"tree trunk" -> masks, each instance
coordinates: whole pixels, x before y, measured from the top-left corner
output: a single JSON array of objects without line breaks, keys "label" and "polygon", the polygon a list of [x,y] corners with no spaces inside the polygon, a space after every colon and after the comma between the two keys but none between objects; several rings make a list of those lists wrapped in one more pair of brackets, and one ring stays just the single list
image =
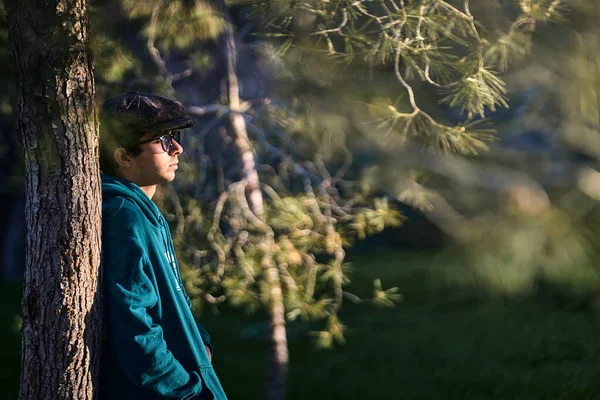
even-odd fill
[{"label": "tree trunk", "polygon": [[9,22],[9,41],[17,72],[20,130],[25,152],[26,180],[26,210],[27,239],[25,285],[22,306],[22,346],[20,399],[93,399],[96,390],[101,328],[98,277],[100,260],[101,222],[101,204],[97,141],[98,137],[92,64],[88,46],[88,26],[85,0],[4,0]]},{"label": "tree trunk", "polygon": [[[269,289],[270,340],[269,353],[269,370],[266,394],[266,400],[281,400],[285,399],[289,358],[286,329],[285,312],[280,275],[276,263],[270,255],[270,250],[267,250],[263,264],[265,271],[265,276]],[[237,54],[234,35],[231,25],[228,24],[225,30],[228,73],[228,98],[230,110],[230,120],[242,165],[243,178],[247,183],[247,194],[249,207],[252,211],[261,221],[265,221],[264,204],[253,150],[248,135],[244,118],[242,114],[238,80],[236,71],[237,61]],[[266,249],[273,249],[273,237],[266,234],[263,244]]]},{"label": "tree trunk", "polygon": [[270,329],[269,366],[269,371],[265,398],[268,400],[283,400],[286,396],[286,390],[289,358],[287,338],[287,333],[281,281],[278,268],[274,261],[270,256],[265,265],[265,279],[270,289],[270,305],[269,303]]}]

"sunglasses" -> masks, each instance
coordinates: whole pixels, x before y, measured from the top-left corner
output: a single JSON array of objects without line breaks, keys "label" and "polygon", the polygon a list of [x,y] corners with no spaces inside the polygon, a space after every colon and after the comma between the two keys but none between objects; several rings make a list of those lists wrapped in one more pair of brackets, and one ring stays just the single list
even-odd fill
[{"label": "sunglasses", "polygon": [[172,130],[160,136],[154,137],[150,139],[138,142],[137,145],[152,142],[159,140],[161,144],[163,150],[166,152],[170,151],[173,144],[173,139],[179,143],[180,143],[181,133],[179,130]]}]

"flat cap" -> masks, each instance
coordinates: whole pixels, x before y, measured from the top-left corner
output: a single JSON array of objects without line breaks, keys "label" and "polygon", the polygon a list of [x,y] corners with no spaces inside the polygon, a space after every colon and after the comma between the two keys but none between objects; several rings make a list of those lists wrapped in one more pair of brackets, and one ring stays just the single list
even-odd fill
[{"label": "flat cap", "polygon": [[185,109],[180,102],[157,95],[133,91],[129,91],[121,95],[110,98],[103,103],[101,115],[102,123],[118,136],[122,136],[136,132],[164,131],[178,128],[182,129],[194,125],[194,121],[185,114]]}]

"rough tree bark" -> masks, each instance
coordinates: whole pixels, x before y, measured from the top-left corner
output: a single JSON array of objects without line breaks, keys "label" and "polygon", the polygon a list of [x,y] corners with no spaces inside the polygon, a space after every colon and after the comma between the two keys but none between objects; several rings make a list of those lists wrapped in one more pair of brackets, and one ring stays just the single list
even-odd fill
[{"label": "rough tree bark", "polygon": [[27,240],[25,283],[22,307],[22,347],[20,399],[93,399],[96,390],[101,326],[100,301],[97,282],[100,262],[101,218],[101,205],[97,142],[98,137],[92,64],[88,47],[88,25],[85,0],[4,0],[9,22],[9,41],[17,72],[20,130],[25,152],[26,178],[26,210]]},{"label": "rough tree bark", "polygon": [[[266,390],[266,400],[285,400],[289,358],[286,329],[285,312],[281,282],[278,268],[270,254],[274,245],[272,235],[265,235],[262,245],[266,249],[263,264],[265,271],[265,278],[269,288],[270,341],[269,354],[269,375]],[[225,31],[227,66],[228,100],[230,111],[230,121],[242,166],[242,175],[247,184],[246,189],[249,207],[259,220],[265,222],[264,203],[253,150],[248,136],[245,119],[242,113],[242,106],[239,94],[239,86],[236,69],[237,65],[237,53],[234,35],[231,24],[227,23]]]}]

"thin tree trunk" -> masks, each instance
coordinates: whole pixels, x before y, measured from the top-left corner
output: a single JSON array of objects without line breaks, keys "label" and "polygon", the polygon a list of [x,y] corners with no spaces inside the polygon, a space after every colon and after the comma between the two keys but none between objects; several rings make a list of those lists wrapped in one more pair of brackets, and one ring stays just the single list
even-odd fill
[{"label": "thin tree trunk", "polygon": [[101,205],[97,142],[97,119],[94,100],[94,80],[88,45],[88,26],[85,0],[5,0],[9,23],[9,41],[17,72],[20,130],[25,152],[26,180],[26,210],[27,240],[25,282],[22,316],[22,346],[20,399],[93,399],[96,388],[101,330],[98,274],[100,262]]},{"label": "thin tree trunk", "polygon": [[265,398],[268,400],[283,400],[286,396],[286,390],[289,358],[287,338],[287,333],[281,281],[278,268],[271,256],[269,256],[265,263],[265,279],[270,289],[270,310],[269,308],[270,323],[269,371]]},{"label": "thin tree trunk", "polygon": [[[239,86],[236,69],[237,61],[237,54],[234,35],[230,24],[225,28],[228,75],[228,92],[231,124],[235,137],[235,141],[242,164],[243,178],[247,183],[247,189],[248,203],[252,211],[261,221],[265,220],[264,204],[253,150],[248,135],[244,118],[241,112],[241,103],[239,95]],[[266,391],[266,400],[281,400],[285,399],[289,358],[286,329],[285,312],[281,282],[279,271],[268,250],[263,265],[265,269],[265,279],[268,283],[270,300],[269,309],[270,320],[269,375]],[[263,244],[268,249],[273,249],[273,237],[267,235]]]},{"label": "thin tree trunk", "polygon": [[237,55],[234,35],[231,26],[228,25],[225,31],[227,46],[226,50],[227,54],[228,80],[228,95],[229,107],[231,111],[230,116],[230,120],[235,136],[235,143],[238,148],[242,163],[243,178],[247,181],[248,185],[247,187],[250,207],[256,216],[263,221],[264,217],[264,208],[262,194],[260,190],[259,178],[256,167],[254,155],[248,135],[244,118],[241,112],[241,103],[239,95],[239,84],[236,71],[237,61]]}]

